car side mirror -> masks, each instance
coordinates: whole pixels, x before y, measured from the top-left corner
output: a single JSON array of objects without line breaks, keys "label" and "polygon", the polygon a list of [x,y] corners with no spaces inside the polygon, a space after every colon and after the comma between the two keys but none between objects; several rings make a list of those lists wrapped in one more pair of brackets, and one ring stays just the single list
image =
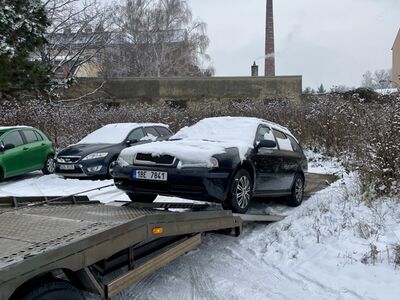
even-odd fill
[{"label": "car side mirror", "polygon": [[271,148],[276,148],[277,146],[276,142],[271,140],[262,140],[262,142],[261,140],[257,146],[257,149],[264,148],[268,148],[273,149]]},{"label": "car side mirror", "polygon": [[13,144],[8,144],[4,145],[1,145],[0,147],[0,151],[5,152],[3,151],[9,150],[15,148],[15,145]]},{"label": "car side mirror", "polygon": [[138,142],[139,141],[135,139],[133,140],[128,140],[127,139],[126,144],[129,146]]}]

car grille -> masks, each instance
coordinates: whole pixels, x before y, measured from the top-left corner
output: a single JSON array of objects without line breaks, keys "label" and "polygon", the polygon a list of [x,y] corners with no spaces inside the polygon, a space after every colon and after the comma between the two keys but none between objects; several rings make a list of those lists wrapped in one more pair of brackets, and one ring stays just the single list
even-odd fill
[{"label": "car grille", "polygon": [[58,162],[61,163],[76,163],[82,158],[79,156],[58,156],[57,159]]},{"label": "car grille", "polygon": [[163,155],[158,157],[154,157],[150,154],[138,153],[136,156],[135,160],[135,164],[141,164],[162,165],[169,166],[173,165],[175,161],[175,157],[168,155]]}]

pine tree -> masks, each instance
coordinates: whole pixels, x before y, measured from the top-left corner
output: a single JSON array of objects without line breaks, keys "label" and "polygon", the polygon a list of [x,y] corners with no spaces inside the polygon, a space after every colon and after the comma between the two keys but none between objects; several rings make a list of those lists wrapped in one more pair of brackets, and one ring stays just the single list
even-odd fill
[{"label": "pine tree", "polygon": [[325,88],[324,87],[322,83],[318,89],[318,94],[325,94],[326,92]]},{"label": "pine tree", "polygon": [[0,70],[0,94],[6,94],[15,96],[23,91],[42,90],[46,88],[50,80],[50,70],[49,66],[41,62],[33,56],[34,50],[46,44],[45,34],[46,29],[49,24],[46,12],[40,0],[0,0]]}]

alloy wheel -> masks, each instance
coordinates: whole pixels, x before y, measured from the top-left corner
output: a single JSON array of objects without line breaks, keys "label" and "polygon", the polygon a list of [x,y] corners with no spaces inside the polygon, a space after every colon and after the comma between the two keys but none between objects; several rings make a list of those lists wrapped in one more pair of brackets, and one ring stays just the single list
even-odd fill
[{"label": "alloy wheel", "polygon": [[249,203],[251,196],[251,185],[250,180],[246,177],[248,176],[242,176],[238,181],[236,188],[236,196],[237,202],[239,207],[243,209],[247,207]]},{"label": "alloy wheel", "polygon": [[49,173],[54,173],[55,169],[55,160],[51,157],[50,157],[47,159],[46,166]]}]

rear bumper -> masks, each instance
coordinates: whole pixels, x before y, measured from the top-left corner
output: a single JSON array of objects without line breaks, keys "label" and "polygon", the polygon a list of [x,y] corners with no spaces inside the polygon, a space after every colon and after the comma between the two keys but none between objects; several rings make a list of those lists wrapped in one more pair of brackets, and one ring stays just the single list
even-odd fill
[{"label": "rear bumper", "polygon": [[[222,202],[226,199],[226,195],[229,184],[230,170],[224,170],[201,168],[187,168],[183,169],[156,167],[133,166],[125,167],[115,166],[113,173],[115,183],[118,188],[128,193],[134,193],[155,194],[167,196],[175,196],[195,200],[215,202]],[[168,173],[168,181],[157,181],[133,179],[132,174],[134,169],[138,170],[159,171]]]}]

